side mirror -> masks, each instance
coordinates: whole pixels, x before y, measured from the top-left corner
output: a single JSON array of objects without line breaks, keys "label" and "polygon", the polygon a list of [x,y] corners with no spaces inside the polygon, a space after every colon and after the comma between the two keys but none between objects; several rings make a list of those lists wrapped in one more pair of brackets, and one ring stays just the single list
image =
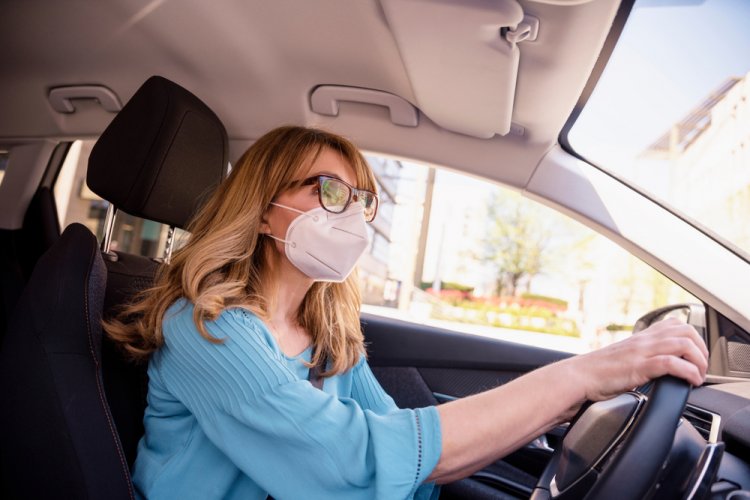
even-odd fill
[{"label": "side mirror", "polygon": [[654,323],[671,317],[675,317],[693,326],[705,341],[708,342],[706,327],[706,312],[703,304],[690,303],[670,305],[650,311],[637,320],[633,328],[633,334],[645,329]]}]

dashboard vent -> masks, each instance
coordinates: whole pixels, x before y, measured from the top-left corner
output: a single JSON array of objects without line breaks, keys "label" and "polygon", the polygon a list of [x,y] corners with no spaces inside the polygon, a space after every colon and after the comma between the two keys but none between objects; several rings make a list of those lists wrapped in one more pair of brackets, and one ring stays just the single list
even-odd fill
[{"label": "dashboard vent", "polygon": [[718,435],[720,420],[720,416],[716,414],[695,406],[688,404],[683,414],[683,418],[693,425],[700,434],[710,443],[717,443]]}]

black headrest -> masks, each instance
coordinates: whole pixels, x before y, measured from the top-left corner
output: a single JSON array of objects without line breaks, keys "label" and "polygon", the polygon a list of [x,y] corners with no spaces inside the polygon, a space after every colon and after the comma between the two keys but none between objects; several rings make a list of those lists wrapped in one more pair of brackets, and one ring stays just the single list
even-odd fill
[{"label": "black headrest", "polygon": [[194,95],[178,85],[161,77],[153,76],[142,85],[105,130],[95,145],[90,155],[87,177],[88,186],[97,194],[110,202],[118,209],[136,216],[184,228],[203,199],[221,180],[226,173],[228,162],[228,141],[225,128],[215,113]]}]

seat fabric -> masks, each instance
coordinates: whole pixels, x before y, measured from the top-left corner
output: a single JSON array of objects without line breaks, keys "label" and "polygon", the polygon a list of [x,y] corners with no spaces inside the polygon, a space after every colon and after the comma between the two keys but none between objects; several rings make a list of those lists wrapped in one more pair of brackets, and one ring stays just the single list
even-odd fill
[{"label": "seat fabric", "polygon": [[0,450],[0,461],[3,477],[4,498],[134,498],[128,468],[107,403],[100,369],[101,357],[101,318],[106,278],[106,269],[93,234],[81,224],[71,224],[58,241],[39,261],[19,301],[0,350],[0,428],[3,444]]},{"label": "seat fabric", "polygon": [[[39,260],[13,312],[0,351],[0,468],[3,498],[75,498],[106,499],[135,498],[129,471],[143,430],[142,422],[147,384],[144,364],[134,364],[102,334],[101,319],[117,312],[141,290],[151,284],[158,264],[150,259],[120,253],[106,254],[103,260],[95,236],[81,224],[71,224]],[[221,121],[202,101],[180,86],[159,77],[152,77],[141,87],[105,131],[91,153],[87,181],[94,192],[130,214],[183,228],[205,197],[220,182],[227,170],[228,139]]]}]

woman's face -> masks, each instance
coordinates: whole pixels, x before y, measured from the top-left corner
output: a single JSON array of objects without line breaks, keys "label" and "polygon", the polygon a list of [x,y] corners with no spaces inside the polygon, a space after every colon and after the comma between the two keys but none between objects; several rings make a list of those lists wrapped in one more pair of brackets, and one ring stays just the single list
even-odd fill
[{"label": "woman's face", "polygon": [[[356,187],[356,176],[353,168],[344,160],[340,154],[328,148],[323,148],[320,153],[307,172],[301,169],[299,180],[323,174],[338,178],[351,185]],[[305,212],[320,207],[318,195],[318,183],[284,191],[273,202]],[[299,214],[290,210],[271,205],[264,215],[264,221],[261,225],[261,232],[269,233],[278,238],[285,239],[287,230],[291,223]],[[277,246],[283,254],[283,244],[277,242]]]}]

